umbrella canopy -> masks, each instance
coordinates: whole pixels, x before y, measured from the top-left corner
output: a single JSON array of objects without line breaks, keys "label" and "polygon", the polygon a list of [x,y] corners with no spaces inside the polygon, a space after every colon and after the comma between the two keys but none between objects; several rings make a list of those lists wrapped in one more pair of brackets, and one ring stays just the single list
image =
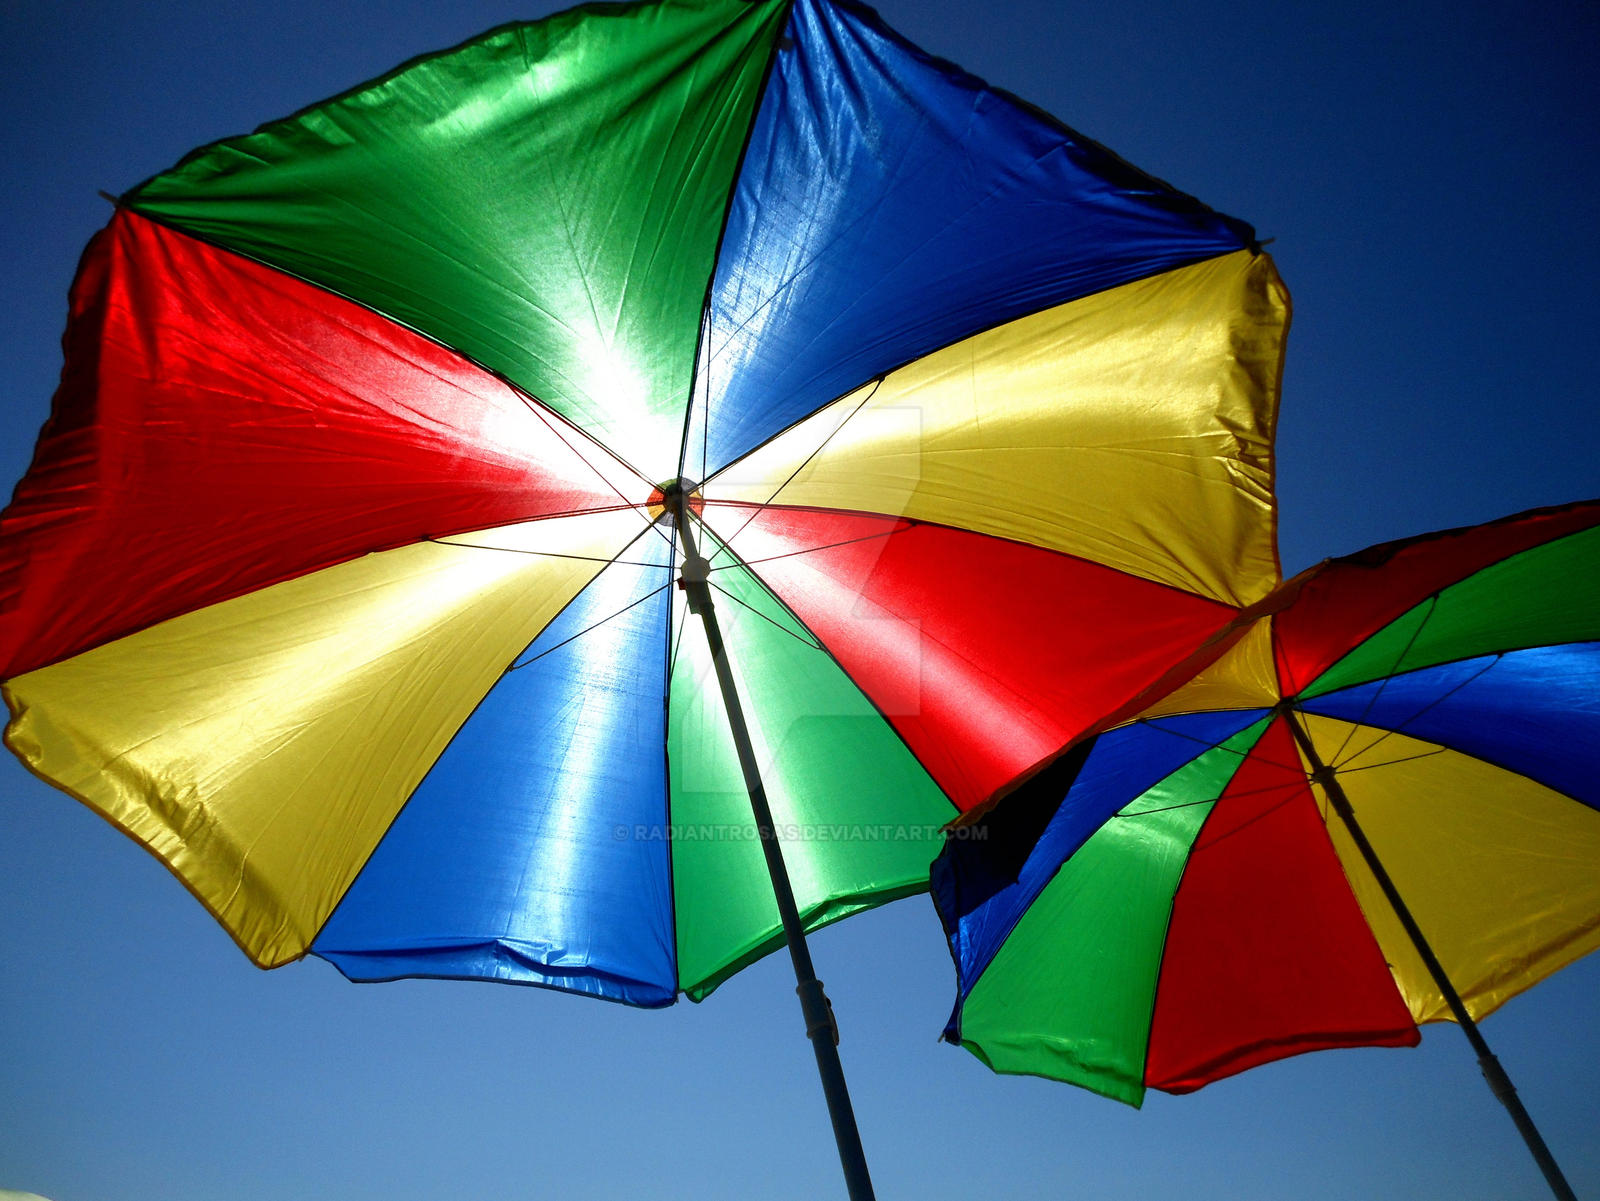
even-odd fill
[{"label": "umbrella canopy", "polygon": [[999,1071],[1049,1075],[1137,1105],[1148,1087],[1181,1093],[1270,1060],[1330,1046],[1415,1044],[1420,1022],[1479,1017],[1600,944],[1600,620],[1593,598],[1600,581],[1600,502],[1587,502],[1390,544],[1316,566],[1291,581],[1186,665],[1187,679],[1154,703],[1135,703],[1134,718],[1072,748],[998,806],[935,864],[934,890],[958,965],[961,992],[946,1034]]},{"label": "umbrella canopy", "polygon": [[352,978],[479,977],[558,987],[643,1006],[699,996],[784,940],[711,652],[673,586],[692,521],[806,927],[921,889],[943,824],[1138,691],[1274,584],[1270,447],[1288,299],[1253,234],[1016,100],[916,50],[850,3],[669,2],[593,7],[495,31],[242,137],[204,148],[129,193],[86,253],[72,297],[65,373],[33,465],[0,523],[7,743],[32,770],[86,802],[160,857],[262,967],[320,954]]}]

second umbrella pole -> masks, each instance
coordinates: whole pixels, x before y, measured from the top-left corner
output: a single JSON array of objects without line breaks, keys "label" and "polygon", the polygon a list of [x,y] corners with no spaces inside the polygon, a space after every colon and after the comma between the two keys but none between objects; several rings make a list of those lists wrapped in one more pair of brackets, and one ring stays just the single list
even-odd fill
[{"label": "second umbrella pole", "polygon": [[688,501],[692,488],[680,481],[663,489],[664,503],[679,532],[683,550],[680,585],[684,589],[690,612],[701,617],[792,961],[808,1038],[812,1043],[851,1201],[873,1201],[874,1194],[837,1047],[838,1034],[831,1007],[813,966],[748,729],[712,601],[709,583],[709,562],[699,552],[691,526]]},{"label": "second umbrella pole", "polygon": [[1295,740],[1312,768],[1311,779],[1321,786],[1414,945],[1452,1013],[1477,1054],[1483,1075],[1492,1092],[1506,1107],[1558,1201],[1577,1201],[1573,1192],[1500,1063],[1491,1050],[1370,843],[1335,772],[1322,762],[1295,709],[1287,702],[1281,707]]}]

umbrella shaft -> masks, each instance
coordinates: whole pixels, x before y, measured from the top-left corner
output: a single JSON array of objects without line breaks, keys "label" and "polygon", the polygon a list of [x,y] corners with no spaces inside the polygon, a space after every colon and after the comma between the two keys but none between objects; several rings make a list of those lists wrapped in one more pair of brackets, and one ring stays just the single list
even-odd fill
[{"label": "umbrella shaft", "polygon": [[838,1033],[829,1002],[814,969],[762,779],[705,575],[705,562],[699,555],[681,493],[673,509],[684,547],[684,569],[682,581],[691,611],[701,618],[749,798],[797,982],[797,988],[807,1032],[814,1051],[851,1201],[874,1201],[874,1194],[838,1051]]},{"label": "umbrella shaft", "polygon": [[1477,1054],[1482,1072],[1492,1092],[1504,1104],[1558,1201],[1577,1201],[1574,1194],[1514,1088],[1512,1082],[1487,1043],[1356,818],[1355,812],[1335,773],[1323,763],[1297,713],[1291,707],[1283,710],[1294,738],[1312,768],[1312,777],[1322,788],[1390,904],[1459,1025]]}]

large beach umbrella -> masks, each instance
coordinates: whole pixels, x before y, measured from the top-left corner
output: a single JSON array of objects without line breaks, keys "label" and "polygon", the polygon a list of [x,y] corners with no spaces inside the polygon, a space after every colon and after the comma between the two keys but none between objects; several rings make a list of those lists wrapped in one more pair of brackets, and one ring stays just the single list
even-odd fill
[{"label": "large beach umbrella", "polygon": [[[0,523],[0,670],[12,716],[6,742],[33,771],[92,806],[159,857],[264,968],[319,954],[355,980],[435,976],[507,979],[651,1007],[704,996],[743,965],[788,941],[812,1035],[833,1029],[801,931],[922,888],[943,824],[1142,689],[1275,584],[1270,451],[1288,298],[1253,234],[1013,98],[906,44],[863,7],[822,0],[601,5],[499,29],[246,135],[206,147],[122,196],[73,285],[63,380],[30,470]],[[853,1140],[831,1037],[813,1037],[844,1141]]]},{"label": "large beach umbrella", "polygon": [[934,868],[934,891],[958,965],[960,994],[946,1034],[997,1070],[1060,1078],[1137,1105],[1149,1087],[1182,1094],[1255,1065],[1321,1047],[1416,1044],[1419,1023],[1457,1020],[1559,1196],[1572,1195],[1475,1021],[1600,943],[1600,503],[1590,501],[1382,546],[1308,569],[1238,621],[1152,693],[1164,696],[1049,763],[949,846]]}]

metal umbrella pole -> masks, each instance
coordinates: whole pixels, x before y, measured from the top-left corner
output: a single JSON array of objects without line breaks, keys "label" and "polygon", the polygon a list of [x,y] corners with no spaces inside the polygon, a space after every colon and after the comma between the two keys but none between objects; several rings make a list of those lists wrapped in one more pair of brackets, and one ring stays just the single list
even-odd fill
[{"label": "metal umbrella pole", "polygon": [[663,502],[682,539],[683,553],[680,586],[685,591],[689,610],[701,618],[722,695],[794,969],[807,1036],[812,1043],[851,1201],[873,1201],[874,1194],[838,1051],[838,1029],[821,982],[816,977],[742,707],[724,645],[708,581],[709,561],[698,552],[687,503],[695,485],[679,479],[663,488]]},{"label": "metal umbrella pole", "polygon": [[1366,836],[1334,770],[1321,761],[1292,703],[1286,701],[1281,708],[1296,741],[1312,768],[1311,779],[1320,786],[1340,818],[1415,947],[1456,1020],[1478,1056],[1481,1071],[1491,1091],[1505,1106],[1558,1201],[1577,1201],[1572,1190],[1517,1093],[1507,1073],[1489,1047]]}]

